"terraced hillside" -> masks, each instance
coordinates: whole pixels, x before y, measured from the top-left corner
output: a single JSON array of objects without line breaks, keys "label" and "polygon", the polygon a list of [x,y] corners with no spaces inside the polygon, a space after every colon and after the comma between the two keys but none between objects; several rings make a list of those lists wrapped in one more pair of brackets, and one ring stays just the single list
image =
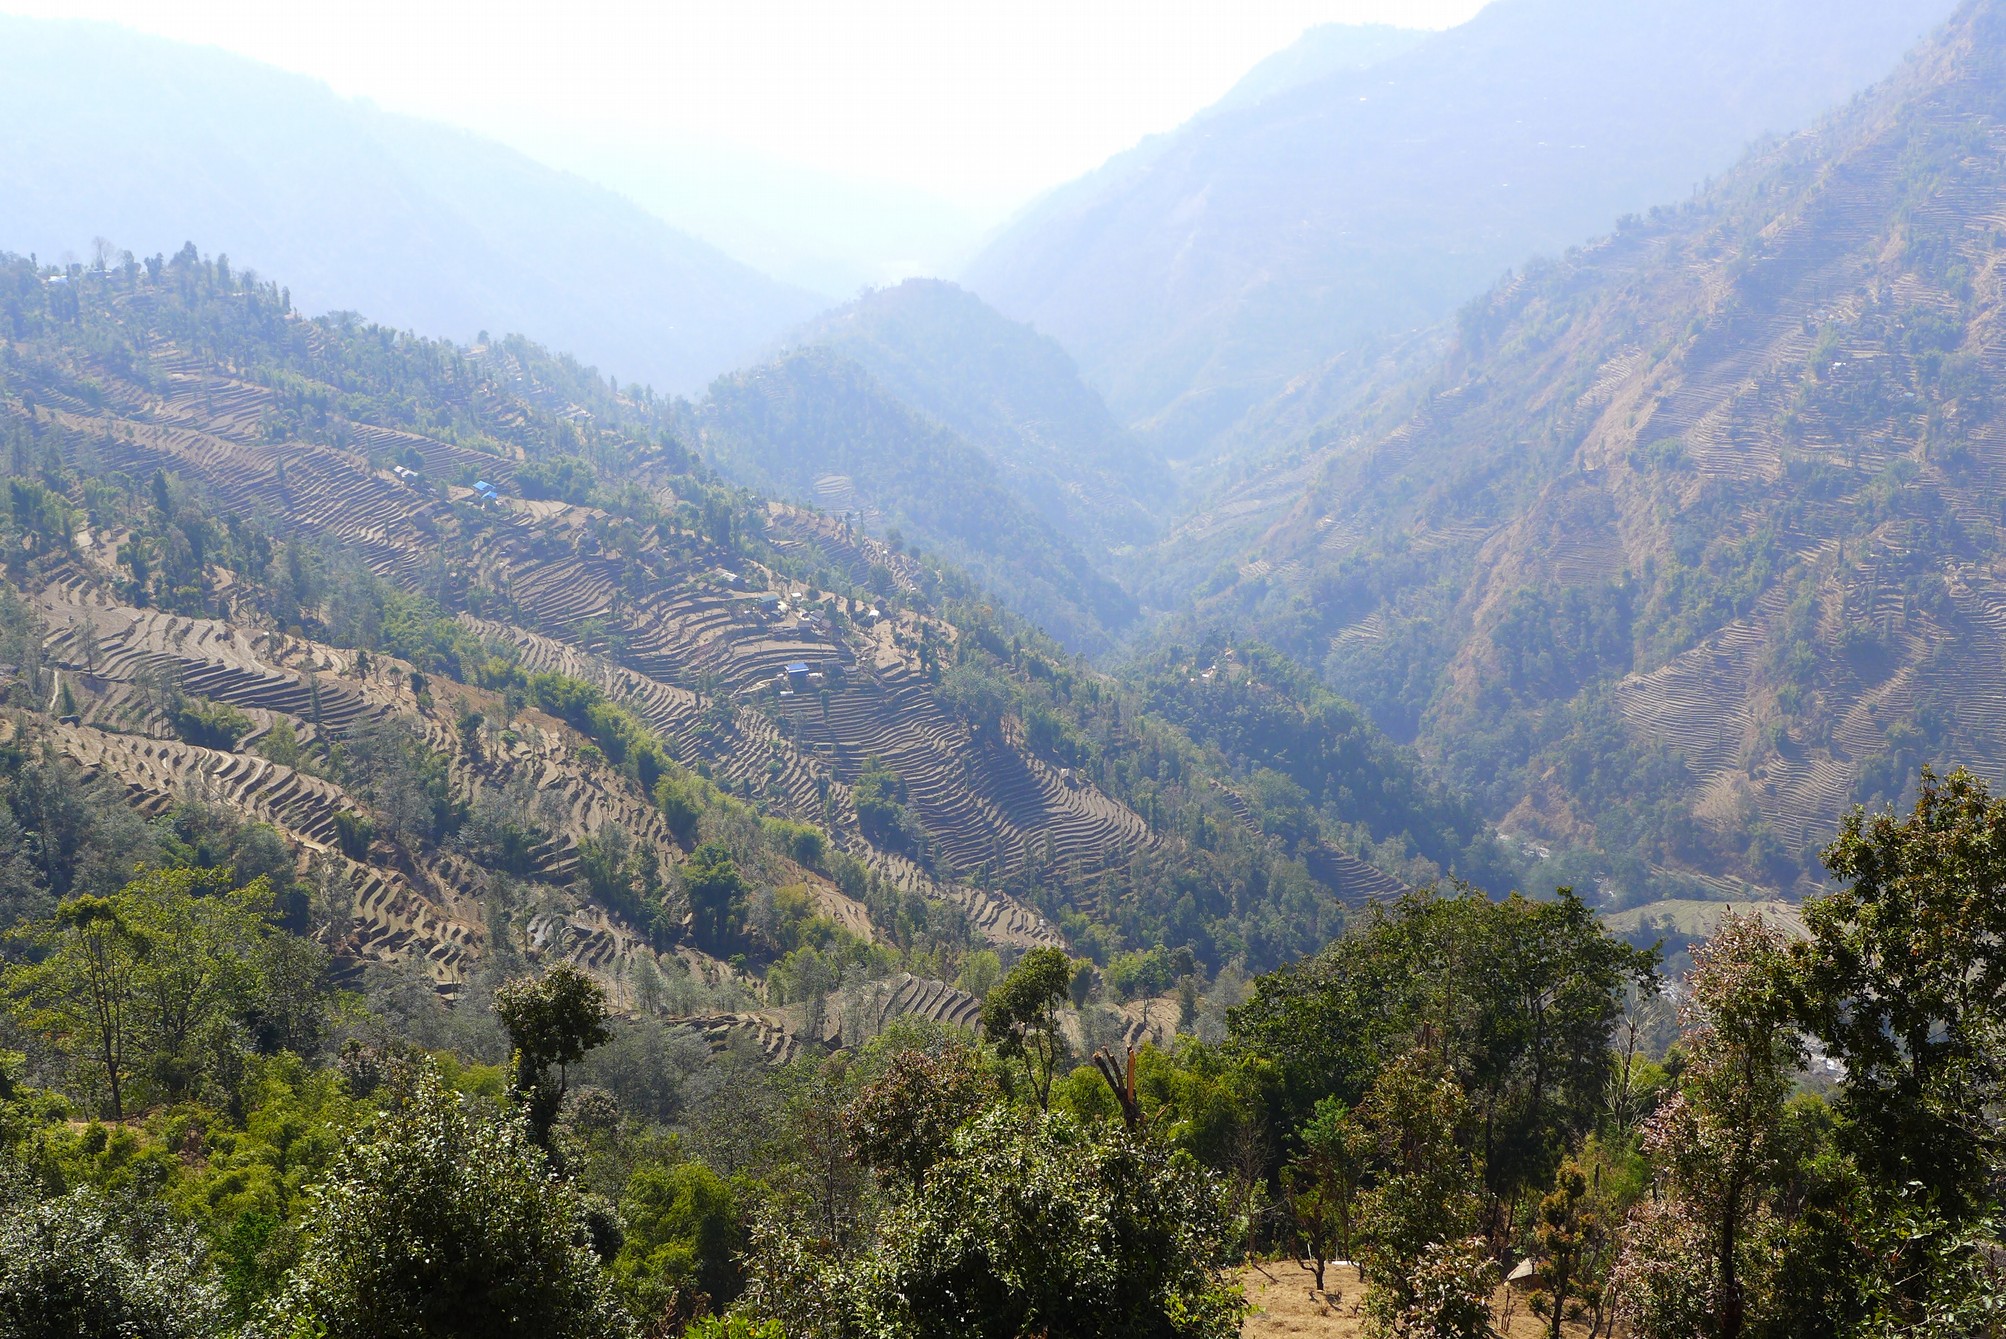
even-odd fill
[{"label": "terraced hillside", "polygon": [[[434,685],[405,661],[332,647],[275,631],[250,635],[230,623],[130,607],[110,595],[112,553],[86,543],[75,556],[50,563],[30,585],[52,691],[74,709],[60,718],[18,716],[29,735],[150,818],[189,804],[214,806],[273,830],[296,852],[302,871],[328,903],[320,935],[352,971],[372,963],[416,973],[450,1000],[468,988],[503,933],[537,958],[569,960],[598,976],[623,1011],[658,1010],[666,982],[684,981],[683,993],[744,1000],[737,1013],[692,1013],[688,1025],[716,1039],[746,1029],[777,1060],[795,1055],[802,1043],[847,1044],[875,1034],[889,1018],[914,1015],[968,1023],[975,1008],[966,995],[907,974],[870,994],[851,993],[811,1013],[762,1006],[758,981],[695,944],[687,919],[668,925],[582,895],[582,848],[614,828],[647,862],[672,871],[688,858],[663,811],[566,723],[531,709],[499,729],[462,727],[470,708],[498,721],[507,710],[496,694],[459,685]],[[537,836],[496,878],[494,853],[475,840],[416,841],[387,820],[367,778],[313,762],[315,741],[353,752],[370,733],[401,730],[414,732],[445,768],[447,787],[478,828],[483,808],[533,794]],[[1049,923],[997,894],[935,882],[911,863],[884,856],[876,862],[887,879],[960,908],[979,940],[1005,949],[1060,941]],[[186,695],[240,710],[248,728],[222,748],[180,739],[162,694]],[[784,861],[768,872],[803,889],[818,914],[867,939],[873,934],[868,912],[817,871]],[[268,747],[280,731],[306,749],[285,764]],[[342,826],[366,814],[378,829],[356,844]]]},{"label": "terraced hillside", "polygon": [[[846,636],[834,630],[807,593],[795,596],[804,612],[757,613],[757,602],[714,579],[720,554],[699,550],[694,562],[658,586],[634,591],[619,561],[594,539],[594,522],[607,519],[585,507],[527,504],[456,518],[451,504],[398,487],[339,449],[300,443],[269,453],[256,438],[262,397],[253,387],[193,378],[168,359],[169,395],[114,425],[60,407],[43,411],[46,423],[103,437],[90,451],[92,468],[144,476],[166,468],[236,512],[276,514],[297,533],[328,536],[364,558],[376,575],[418,581],[441,530],[464,526],[468,569],[508,602],[513,622],[472,626],[517,648],[530,672],[560,669],[604,678],[618,700],[639,710],[681,759],[707,759],[721,779],[760,797],[771,811],[818,823],[845,812],[845,785],[871,756],[901,770],[932,852],[958,867],[1015,872],[1038,850],[1092,873],[1125,856],[1144,834],[1140,820],[1090,789],[1070,787],[1036,760],[995,745],[973,757],[916,675],[912,651],[922,633],[914,619],[867,621]],[[135,611],[132,631],[97,633],[104,674],[139,669],[145,630],[163,626],[189,690],[246,708],[305,701],[306,690],[290,680],[275,685],[247,651],[248,635],[221,622],[190,632],[163,615]],[[837,676],[828,710],[805,711],[776,695],[788,664],[812,663],[816,680]],[[431,473],[470,464],[499,479],[512,476],[506,465],[435,441],[422,454]],[[1020,938],[1046,939],[1026,916],[997,912],[987,918],[1020,926]],[[616,645],[623,671],[590,654]],[[170,427],[211,414],[204,429]],[[723,705],[721,730],[702,718]],[[763,694],[775,698],[768,711],[750,704]],[[352,715],[356,707],[340,697],[334,711]],[[908,861],[908,882],[928,882]]]},{"label": "terraced hillside", "polygon": [[354,962],[405,963],[449,994],[483,980],[497,954],[565,952],[602,968],[624,1003],[720,1019],[898,974],[950,981],[971,953],[1059,943],[1099,961],[1184,947],[1207,968],[1278,963],[1323,941],[1351,903],[1445,872],[1492,875],[1480,823],[1417,781],[1414,760],[1388,747],[1342,764],[1351,795],[1401,795],[1393,806],[1279,791],[1256,774],[1267,755],[1200,740],[1150,707],[1148,690],[1088,671],[958,573],[871,537],[849,520],[728,488],[695,455],[690,410],[611,385],[520,340],[463,350],[339,318],[301,320],[276,286],[232,274],[193,252],[107,270],[0,265],[0,299],[12,332],[0,370],[0,453],[8,475],[0,553],[38,628],[14,691],[31,731],[148,812],[170,817],[202,801],[270,826],[329,881],[368,886],[354,929],[329,928]]},{"label": "terraced hillside", "polygon": [[1451,356],[1358,419],[1308,435],[1289,460],[1246,482],[1169,542],[1183,553],[1213,545],[1212,609],[1249,616],[1397,735],[1419,741],[1516,833],[1539,842],[1638,854],[1589,864],[1625,898],[1674,885],[1811,887],[1815,846],[1849,803],[1889,799],[1921,760],[2006,768],[2005,408],[1995,390],[2006,370],[2001,258],[2006,216],[2006,9],[1972,3],[1893,80],[1819,128],[1766,151],[1701,198],[1518,277],[1464,314]]},{"label": "terraced hillside", "polygon": [[[30,721],[34,735],[89,774],[119,788],[144,815],[191,801],[216,805],[278,831],[322,880],[344,883],[345,923],[329,927],[329,943],[352,962],[403,963],[420,971],[450,998],[464,987],[486,948],[492,925],[482,905],[491,881],[466,850],[404,841],[393,830],[361,843],[344,838],[341,819],[376,809],[363,787],[259,749],[279,729],[298,741],[350,741],[370,729],[412,729],[446,761],[453,791],[471,804],[521,783],[548,799],[549,835],[529,852],[519,871],[529,883],[567,890],[576,878],[579,839],[615,824],[668,860],[676,849],[659,813],[616,775],[582,757],[579,739],[554,719],[529,718],[474,752],[456,734],[446,702],[434,700],[409,665],[278,634],[251,636],[227,623],[127,607],[110,595],[87,547],[80,562],[57,564],[31,592],[46,639],[44,666],[77,710],[58,721]],[[597,907],[580,904],[563,911],[562,954],[604,976],[618,1001],[631,1008],[637,959],[660,963],[646,936]],[[240,709],[251,727],[220,749],[186,742],[159,708],[163,687]],[[717,976],[720,965],[689,949],[686,966]]]}]

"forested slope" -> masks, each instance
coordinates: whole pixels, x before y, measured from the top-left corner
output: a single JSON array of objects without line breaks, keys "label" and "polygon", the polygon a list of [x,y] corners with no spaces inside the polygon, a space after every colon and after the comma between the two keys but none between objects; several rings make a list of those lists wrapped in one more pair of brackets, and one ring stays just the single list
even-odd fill
[{"label": "forested slope", "polygon": [[827,347],[861,366],[887,391],[945,426],[988,457],[1007,484],[1072,542],[1103,558],[1108,549],[1135,544],[1155,536],[1175,491],[1161,460],[1115,422],[1099,396],[1081,381],[1071,359],[1055,341],[1002,316],[965,289],[941,281],[916,279],[868,294],[811,322],[792,336],[797,345]]},{"label": "forested slope", "polygon": [[1689,206],[1630,222],[1612,237],[1526,271],[1465,312],[1449,357],[1345,424],[1326,427],[1172,537],[1165,555],[1234,552],[1211,576],[1211,607],[1246,617],[1480,795],[1491,815],[1522,836],[1608,852],[1599,872],[1626,899],[1668,886],[1663,869],[1693,871],[1726,892],[1742,881],[1801,890],[1819,878],[1812,852],[1849,804],[1895,798],[1919,758],[2006,765],[2000,478],[2000,218],[2006,203],[2006,18],[1994,3],[1972,4],[1894,79],[1820,127],[1762,153]]},{"label": "forested slope", "polygon": [[892,392],[840,351],[818,346],[794,351],[768,364],[718,380],[696,414],[702,449],[725,472],[759,489],[847,518],[865,534],[892,536],[965,569],[1016,610],[1078,652],[1107,652],[1139,614],[1134,602],[1088,551],[1101,547],[1097,536],[1053,519],[1010,479],[998,458]]}]

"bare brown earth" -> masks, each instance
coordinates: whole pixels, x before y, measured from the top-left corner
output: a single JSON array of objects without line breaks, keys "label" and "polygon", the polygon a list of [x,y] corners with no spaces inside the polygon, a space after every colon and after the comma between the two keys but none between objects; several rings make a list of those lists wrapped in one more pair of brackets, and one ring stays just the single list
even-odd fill
[{"label": "bare brown earth", "polygon": [[[1359,1306],[1364,1289],[1350,1269],[1332,1270],[1327,1276],[1328,1294],[1314,1294],[1308,1274],[1286,1259],[1245,1270],[1239,1279],[1253,1308],[1242,1328],[1243,1339],[1295,1339],[1362,1339],[1367,1330]],[[1546,1339],[1548,1322],[1528,1311],[1524,1295],[1500,1288],[1494,1300],[1492,1325],[1507,1339]],[[1586,1339],[1590,1328],[1584,1323],[1563,1322],[1563,1339]]]},{"label": "bare brown earth", "polygon": [[[1467,741],[1508,728],[1491,695],[1510,677],[1526,591],[1549,603],[1634,587],[1635,622],[1604,662],[1524,686],[1527,722],[1604,695],[1637,747],[1668,750],[1686,770],[1675,799],[1711,842],[1666,851],[1663,862],[1735,901],[1815,892],[1823,885],[1811,853],[1857,799],[1884,788],[1891,738],[1922,724],[1919,755],[1999,772],[2006,731],[2006,532],[1997,505],[2006,471],[2006,413],[1989,388],[2006,376],[2006,251],[1995,239],[2006,205],[2003,11],[1970,6],[1887,85],[1817,130],[1775,146],[1692,205],[1575,252],[1543,277],[1528,274],[1494,292],[1459,347],[1423,380],[1323,429],[1308,453],[1283,452],[1162,543],[1204,573],[1230,560],[1243,579],[1218,602],[1254,610],[1267,590],[1388,590],[1419,573],[1401,594],[1324,602],[1321,622],[1274,633],[1312,665],[1335,653],[1352,683],[1369,684],[1422,626],[1456,641],[1435,674],[1417,742],[1425,753],[1482,766]],[[1562,842],[1585,839],[1610,795],[1606,777],[1528,773],[1497,815],[1506,831]],[[1734,601],[1700,609],[1662,583],[1700,552],[1747,584]],[[1785,858],[1750,858],[1736,842],[1760,825]],[[1969,369],[1965,381],[1945,380],[1920,330]],[[1238,547],[1190,557],[1225,533]],[[1894,489],[1901,508],[1877,508],[1877,489]],[[1767,545],[1762,562],[1735,556],[1749,543]]]}]

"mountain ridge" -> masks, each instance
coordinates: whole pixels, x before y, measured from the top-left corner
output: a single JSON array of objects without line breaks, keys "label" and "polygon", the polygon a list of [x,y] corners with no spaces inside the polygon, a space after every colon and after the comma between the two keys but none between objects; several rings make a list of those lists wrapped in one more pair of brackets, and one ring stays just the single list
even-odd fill
[{"label": "mountain ridge", "polygon": [[1947,755],[1997,768],[2006,753],[1990,666],[2000,606],[1996,328],[2001,317],[1998,147],[2006,142],[2006,20],[1996,2],[1973,2],[1886,82],[1821,124],[1765,151],[1690,205],[1632,221],[1613,236],[1527,271],[1465,311],[1448,353],[1431,369],[1219,501],[1249,537],[1206,599],[1323,667],[1324,678],[1479,792],[1490,815],[1528,838],[1638,853],[1604,878],[1632,898],[1653,887],[1808,891],[1816,886],[1815,841],[1851,803],[1898,801],[1918,762]]},{"label": "mountain ridge", "polygon": [[480,331],[533,331],[626,379],[692,392],[819,308],[820,300],[767,279],[610,192],[467,132],[391,114],[335,95],[321,83],[218,51],[138,35],[109,25],[0,17],[0,107],[15,129],[0,150],[0,182],[11,200],[9,250],[85,254],[97,235],[138,252],[171,251],[193,236],[260,271],[285,274],[298,302],[311,311],[366,310],[381,321],[465,341]]},{"label": "mountain ridge", "polygon": [[1174,485],[1153,453],[1117,424],[1098,395],[1080,380],[1075,364],[1058,343],[996,312],[970,291],[940,280],[912,279],[891,288],[878,289],[801,327],[789,341],[799,346],[825,346],[863,367],[884,388],[984,452],[1022,496],[1056,526],[1105,548],[1133,545],[1153,537],[1171,503]]},{"label": "mountain ridge", "polygon": [[1438,321],[1534,251],[1564,247],[1726,168],[1761,131],[1794,128],[1884,73],[1948,0],[1926,12],[1855,3],[1841,12],[1805,4],[1616,11],[1557,0],[1499,0],[1473,20],[1363,73],[1338,73],[1252,108],[1194,120],[1174,145],[1127,158],[1057,192],[975,260],[963,280],[1000,310],[1061,340],[1120,415],[1183,451],[1195,450],[1297,374],[1340,351]]}]

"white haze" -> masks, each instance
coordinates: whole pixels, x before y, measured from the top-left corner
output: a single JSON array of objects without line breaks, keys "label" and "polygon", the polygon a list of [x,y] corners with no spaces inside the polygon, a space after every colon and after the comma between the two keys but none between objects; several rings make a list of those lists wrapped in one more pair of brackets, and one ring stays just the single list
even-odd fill
[{"label": "white haze", "polygon": [[706,0],[651,4],[480,0],[0,0],[0,12],[110,20],[161,36],[216,46],[325,81],[337,92],[479,132],[615,189],[748,262],[826,292],[912,273],[949,271],[990,230],[1039,193],[1088,170],[1146,135],[1174,127],[1222,95],[1253,65],[1319,23],[1346,22],[1440,28],[1469,18],[1485,0]]}]

